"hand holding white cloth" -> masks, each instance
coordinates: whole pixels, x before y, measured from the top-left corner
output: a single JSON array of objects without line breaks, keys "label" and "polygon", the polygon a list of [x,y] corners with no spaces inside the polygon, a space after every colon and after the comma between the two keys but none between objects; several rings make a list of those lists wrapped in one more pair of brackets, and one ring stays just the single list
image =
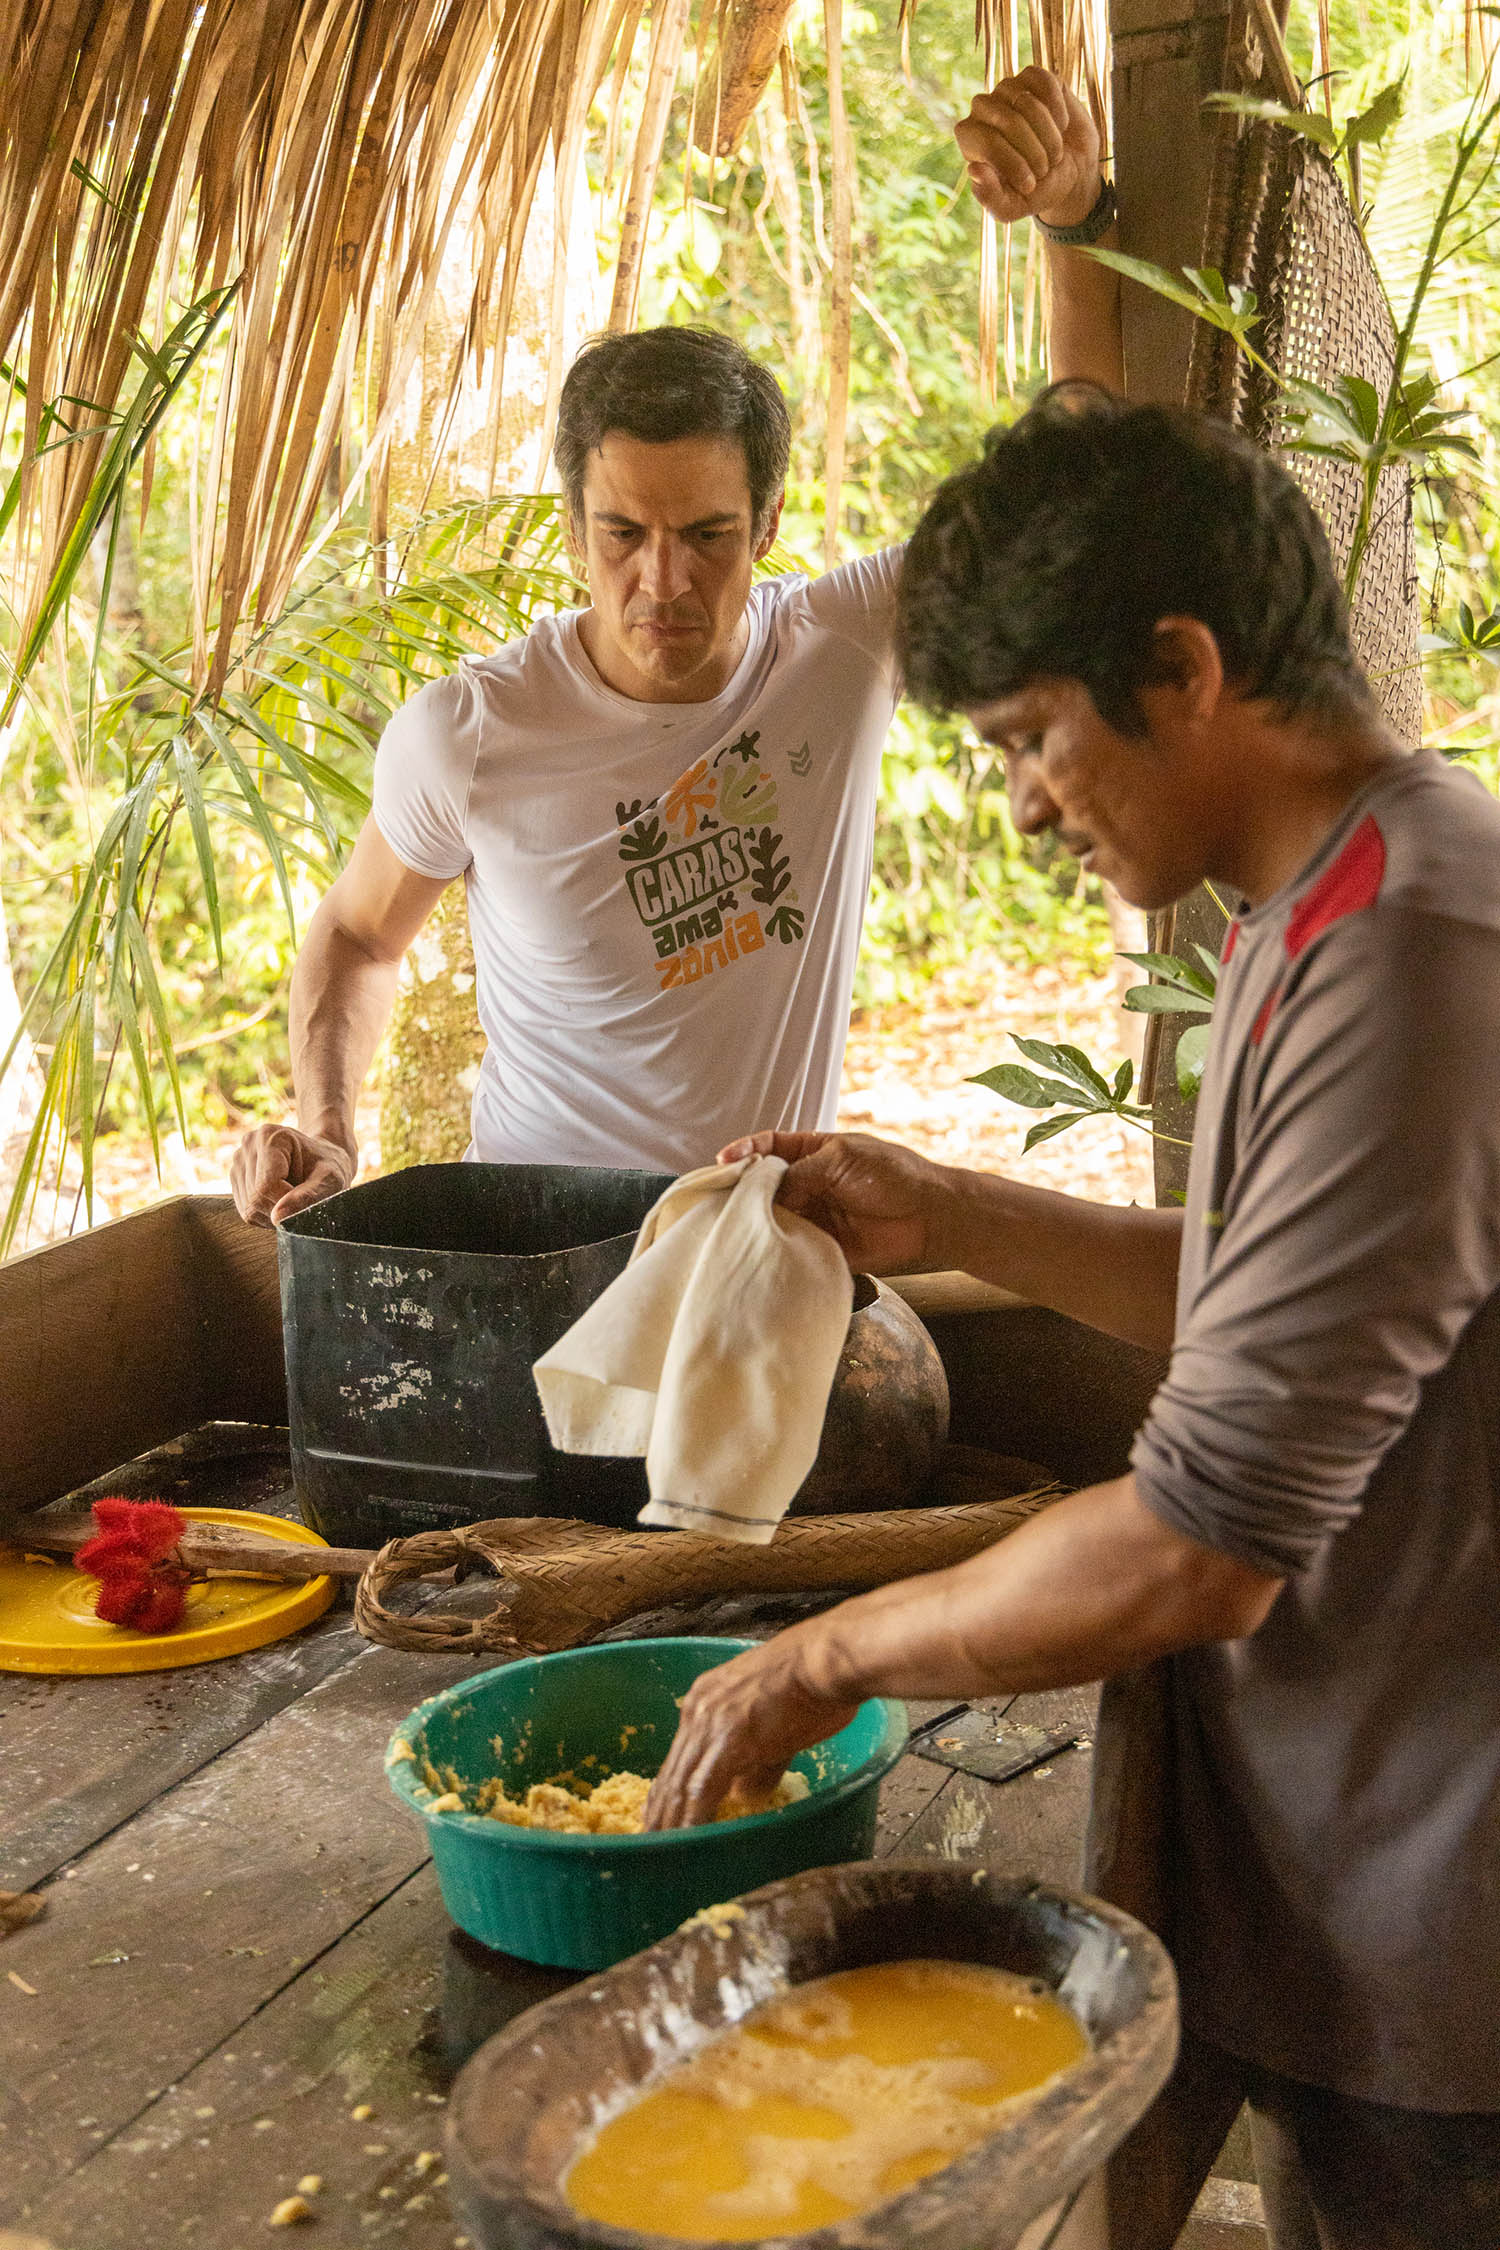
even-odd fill
[{"label": "hand holding white cloth", "polygon": [[650,1499],[638,1520],[752,1544],[767,1544],[818,1453],[823,1419],[852,1309],[853,1276],[831,1236],[773,1202],[787,1165],[779,1158],[753,1156],[736,1165],[697,1169],[675,1182],[646,1216],[626,1269],[533,1368],[551,1441],[564,1452],[645,1456]]}]

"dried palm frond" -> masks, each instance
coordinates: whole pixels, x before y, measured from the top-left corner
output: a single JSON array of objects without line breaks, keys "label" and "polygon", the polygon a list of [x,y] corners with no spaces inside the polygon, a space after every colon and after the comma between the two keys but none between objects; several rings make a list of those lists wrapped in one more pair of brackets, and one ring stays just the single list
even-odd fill
[{"label": "dried palm frond", "polygon": [[712,68],[701,72],[694,102],[693,137],[698,148],[722,157],[730,155],[740,144],[761,95],[775,71],[794,0],[719,0],[721,23]]},{"label": "dried palm frond", "polygon": [[832,184],[831,332],[825,470],[825,567],[833,567],[838,559],[838,526],[844,473],[852,339],[853,223],[853,188],[854,160],[844,95],[842,27],[843,0],[824,0],[824,12]]},{"label": "dried palm frond", "polygon": [[[233,289],[227,366],[206,434],[193,539],[197,676],[219,687],[228,676],[245,619],[278,611],[319,512],[336,516],[366,479],[379,487],[392,427],[420,367],[441,269],[469,238],[473,272],[463,332],[446,373],[448,400],[487,363],[494,423],[527,223],[544,172],[555,178],[554,377],[569,223],[592,101],[606,83],[611,134],[627,180],[613,319],[632,318],[645,219],[694,0],[484,0],[22,0],[0,25],[7,100],[0,114],[0,355],[24,414],[21,467],[3,502],[21,647],[35,644],[90,513],[100,515],[102,467],[120,447],[119,413],[141,355],[165,351],[162,303],[179,286],[196,306]],[[358,364],[373,407],[362,453],[340,446]],[[648,28],[651,48],[630,131],[621,127],[637,35]],[[716,22],[721,0],[698,0]]]},{"label": "dried palm frond", "polygon": [[[368,485],[372,526],[385,523],[384,478],[392,436],[419,380],[431,433],[447,429],[463,386],[484,391],[487,428],[497,431],[522,248],[538,190],[548,182],[554,218],[546,408],[554,406],[562,359],[569,231],[595,96],[603,100],[605,178],[623,181],[610,324],[634,320],[652,191],[689,44],[699,60],[691,134],[713,155],[733,149],[785,46],[792,0],[21,0],[0,19],[0,355],[23,426],[20,467],[0,506],[21,649],[38,648],[88,532],[121,496],[121,461],[149,475],[152,428],[121,429],[142,359],[161,361],[159,387],[174,397],[183,386],[167,299],[223,305],[227,361],[205,416],[192,528],[195,679],[219,688],[231,675],[239,635],[279,609],[315,525],[329,526]],[[824,0],[832,116],[828,423],[837,485],[852,303],[852,159],[838,86],[842,0]],[[1031,0],[1033,49],[1083,87],[1102,115],[1102,0]],[[467,246],[472,269],[463,316],[436,378],[423,374],[440,283]],[[976,30],[1004,66],[1017,61],[1016,0],[980,0]],[[997,335],[998,273],[990,276],[990,325]]]},{"label": "dried palm frond", "polygon": [[627,329],[634,326],[646,229],[662,151],[662,145],[688,29],[690,0],[662,0],[654,13],[647,76],[623,216],[610,318],[610,328]]},{"label": "dried palm frond", "polygon": [[[1026,0],[1030,57],[1056,73],[1085,102],[1099,131],[1106,164],[1108,160],[1110,49],[1108,0]],[[1023,273],[1022,348],[1018,357],[1013,294],[1013,228],[1006,227],[1003,250],[997,245],[995,223],[986,216],[982,233],[979,314],[980,378],[986,399],[996,396],[998,366],[1003,356],[1007,391],[1013,395],[1019,366],[1030,365],[1039,299],[1040,269],[1033,242],[1028,245]],[[1022,62],[1017,0],[975,0],[975,36],[983,51],[986,76],[1015,74]],[[903,40],[920,0],[901,0],[900,18]]]}]

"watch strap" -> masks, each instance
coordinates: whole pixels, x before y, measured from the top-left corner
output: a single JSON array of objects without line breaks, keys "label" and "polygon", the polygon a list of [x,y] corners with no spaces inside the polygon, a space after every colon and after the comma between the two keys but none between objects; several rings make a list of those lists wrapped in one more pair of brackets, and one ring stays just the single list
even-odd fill
[{"label": "watch strap", "polygon": [[1098,241],[1115,222],[1118,207],[1114,184],[1104,178],[1096,202],[1084,219],[1070,226],[1055,226],[1039,218],[1034,221],[1048,242],[1061,246],[1088,246]]}]

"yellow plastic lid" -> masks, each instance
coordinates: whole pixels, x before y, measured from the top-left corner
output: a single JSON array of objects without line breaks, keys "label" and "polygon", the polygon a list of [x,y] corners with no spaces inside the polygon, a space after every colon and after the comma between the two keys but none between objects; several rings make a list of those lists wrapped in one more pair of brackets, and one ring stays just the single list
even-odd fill
[{"label": "yellow plastic lid", "polygon": [[[65,1559],[29,1555],[19,1546],[0,1545],[0,1671],[40,1674],[96,1674],[146,1671],[200,1663],[251,1650],[286,1636],[320,1616],[334,1600],[335,1582],[327,1575],[291,1582],[227,1576],[195,1581],[186,1589],[184,1620],[169,1632],[152,1634],[103,1622],[94,1614],[100,1583]],[[312,1546],[328,1544],[304,1525],[252,1511],[191,1506],[180,1511],[190,1522],[227,1526]]]}]

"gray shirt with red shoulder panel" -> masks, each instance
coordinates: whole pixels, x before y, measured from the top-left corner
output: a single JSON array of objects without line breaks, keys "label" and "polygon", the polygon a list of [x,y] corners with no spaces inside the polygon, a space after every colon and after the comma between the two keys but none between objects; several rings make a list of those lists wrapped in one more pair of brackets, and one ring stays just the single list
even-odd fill
[{"label": "gray shirt with red shoulder panel", "polygon": [[1145,1502],[1175,1529],[1287,1582],[1258,1633],[1173,1658],[1175,1947],[1187,2026],[1245,2059],[1365,2099],[1436,2111],[1500,2110],[1500,808],[1474,778],[1422,752],[1368,785],[1293,884],[1231,925],[1195,1129],[1171,1367],[1135,1445],[1134,1468]]}]

